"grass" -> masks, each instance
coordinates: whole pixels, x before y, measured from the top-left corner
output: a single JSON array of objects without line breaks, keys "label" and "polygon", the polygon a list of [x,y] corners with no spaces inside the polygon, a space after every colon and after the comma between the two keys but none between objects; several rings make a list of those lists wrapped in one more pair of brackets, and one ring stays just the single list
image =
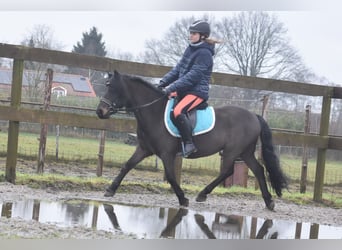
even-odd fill
[{"label": "grass", "polygon": [[[61,136],[59,140],[59,161],[72,161],[96,163],[98,158],[99,143],[98,139],[63,137]],[[107,166],[121,166],[133,153],[136,147],[119,142],[107,139],[105,146],[104,160]],[[183,159],[183,169],[190,171],[196,172],[200,170],[209,174],[216,175],[220,167],[220,158],[217,154],[204,158],[191,160],[187,159]],[[28,159],[35,160],[37,157],[39,143],[38,142],[38,134],[20,133],[19,138],[19,144],[18,151],[20,157]],[[283,155],[280,158],[282,167],[287,175],[293,180],[300,180],[301,170],[301,158]],[[342,183],[342,162],[327,161],[326,165],[325,184],[333,185]],[[46,153],[48,161],[55,160],[55,153],[56,149],[54,136],[48,136],[47,140]],[[315,178],[316,163],[316,159],[310,159],[308,163],[308,181],[313,182]],[[7,133],[0,131],[0,155],[5,156],[7,149]],[[155,166],[155,157],[149,157],[139,164],[146,167]]]},{"label": "grass", "polygon": [[[25,185],[34,188],[44,189],[49,188],[56,190],[66,191],[68,190],[91,191],[102,191],[109,185],[111,181],[105,178],[101,177],[88,178],[67,176],[54,174],[29,174],[17,173],[16,185]],[[311,191],[304,194],[297,192],[284,192],[282,199],[286,201],[301,205],[313,204],[323,206],[337,208],[342,208],[342,197],[338,197],[327,194],[323,194],[323,199],[322,203],[315,203],[312,199],[313,195]],[[126,193],[149,192],[162,194],[165,193],[173,193],[169,184],[165,182],[161,183],[153,182],[154,183],[149,182],[123,181],[120,187],[117,191],[119,193]],[[246,188],[235,186],[229,188],[217,187],[212,191],[212,195],[223,196],[227,195],[232,196],[237,195],[242,196],[246,196],[246,199],[251,196],[257,196],[261,198],[260,190],[256,190],[250,187]],[[196,195],[202,190],[203,186],[186,184],[182,184],[182,187],[186,193]],[[0,182],[4,180],[4,173],[0,171]]]},{"label": "grass", "polygon": [[[27,185],[41,187],[56,186],[64,189],[71,188],[75,185],[80,188],[90,190],[102,190],[109,184],[108,180],[101,178],[85,178],[51,175],[46,174],[42,175],[28,175],[17,173],[17,182]],[[98,156],[99,144],[99,140],[95,139],[83,138],[60,137],[59,144],[59,153],[60,157],[59,161],[72,162],[82,162],[82,166],[91,166],[96,165]],[[216,155],[199,159],[191,160],[183,159],[183,173],[194,175],[194,181],[198,177],[217,175],[220,167],[220,157]],[[135,147],[107,139],[105,146],[105,153],[104,158],[106,167],[119,167],[129,158],[134,151]],[[26,159],[36,160],[39,145],[36,134],[20,133],[19,138],[19,154],[21,158]],[[301,159],[297,157],[286,156],[281,155],[281,163],[285,172],[295,184],[300,179],[301,167]],[[341,162],[327,161],[326,164],[325,185],[336,185],[341,186],[342,180],[342,173]],[[305,203],[312,201],[313,193],[309,191],[304,195],[292,191],[292,193],[285,192],[284,197],[298,203],[304,202]],[[323,199],[334,206],[342,207],[341,192],[337,195],[334,190],[323,194]],[[55,136],[48,136],[47,141],[47,161],[54,161],[55,153]],[[218,187],[213,192],[219,195],[227,192],[234,193],[242,193],[246,192],[250,194],[260,195],[259,191],[254,192],[254,188],[239,190],[222,188]],[[126,185],[124,180],[122,187],[144,185],[144,188],[150,189],[169,190],[168,184],[164,187],[157,183],[150,184],[130,183]],[[154,169],[156,157],[149,157],[139,164],[138,169],[149,170]],[[7,133],[0,131],[0,155],[5,156],[7,148]],[[310,159],[308,165],[308,181],[313,183],[315,176],[316,163],[314,159]],[[189,192],[199,192],[201,187],[194,185],[190,185],[186,182],[182,186]],[[0,174],[0,180],[4,178]],[[250,171],[248,175],[253,176]]]},{"label": "grass", "polygon": [[[342,184],[342,163],[338,161],[331,161],[331,160],[326,162],[325,171],[325,184],[331,185],[336,184]],[[300,180],[301,172],[301,158],[289,156],[282,155],[281,160],[282,167],[292,180]],[[307,180],[310,182],[314,182],[315,177],[316,163],[316,159],[310,159],[308,162],[308,171]]]},{"label": "grass", "polygon": [[[96,161],[98,157],[99,145],[99,141],[95,139],[86,138],[61,137],[59,139],[59,160],[65,160]],[[20,156],[36,159],[39,147],[39,140],[38,142],[39,135],[26,133],[19,133],[18,152]],[[125,157],[131,155],[134,151],[134,147],[118,142],[107,140],[105,146],[105,156],[104,160],[109,162],[112,161],[115,156]],[[56,140],[55,136],[47,136],[46,152],[47,158],[54,159],[56,154]],[[0,132],[0,152],[4,152],[4,155],[7,150],[7,133]]]},{"label": "grass", "polygon": [[94,190],[98,191],[100,190],[104,190],[104,187],[111,183],[110,181],[104,178],[100,177],[88,178],[72,176],[68,176],[53,174],[29,174],[17,173],[16,184],[22,185],[26,185],[33,188],[40,188],[44,189],[50,187],[61,190],[73,190],[77,188],[81,190]]}]

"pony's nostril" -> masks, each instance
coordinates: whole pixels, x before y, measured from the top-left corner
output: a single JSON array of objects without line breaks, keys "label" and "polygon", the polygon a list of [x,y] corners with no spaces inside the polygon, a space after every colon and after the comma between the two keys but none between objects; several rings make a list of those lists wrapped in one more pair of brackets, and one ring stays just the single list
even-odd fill
[{"label": "pony's nostril", "polygon": [[101,109],[98,109],[96,112],[96,113],[100,119],[101,118],[103,117],[103,113]]}]

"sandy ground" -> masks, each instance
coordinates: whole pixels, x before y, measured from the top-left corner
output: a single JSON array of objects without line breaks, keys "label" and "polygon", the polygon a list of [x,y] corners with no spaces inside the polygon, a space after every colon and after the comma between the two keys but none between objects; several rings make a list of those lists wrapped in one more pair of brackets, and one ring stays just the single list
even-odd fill
[{"label": "sandy ground", "polygon": [[[263,201],[258,197],[250,195],[229,196],[219,197],[214,195],[210,195],[205,203],[197,203],[194,196],[187,196],[190,200],[189,209],[200,211],[209,211],[227,214],[233,214],[247,216],[253,216],[268,219],[280,219],[301,222],[308,222],[326,225],[342,226],[342,209],[336,209],[318,206],[319,205],[298,205],[282,201],[281,199],[276,199],[276,208],[274,212],[265,209]],[[170,207],[179,208],[178,202],[175,196],[171,194],[156,194],[143,192],[143,193],[130,194],[118,193],[112,198],[103,198],[103,192],[84,192],[80,193],[76,192],[56,191],[36,189],[32,189],[25,186],[14,185],[7,183],[0,183],[0,203],[11,202],[26,199],[36,199],[50,201],[60,201],[72,199],[86,199],[125,203],[130,204],[139,204],[162,207]],[[53,239],[57,238],[62,239],[66,238],[87,239],[125,239],[134,238],[134,235],[126,235],[121,232],[110,232],[95,230],[88,228],[75,226],[68,228],[61,228],[52,224],[45,224],[32,220],[27,221],[19,218],[14,218],[10,219],[3,217],[0,220],[0,239],[15,238],[36,238]]]},{"label": "sandy ground", "polygon": [[[201,203],[195,202],[195,195],[187,195],[190,201],[189,209],[197,211],[204,211],[228,214],[232,214],[244,216],[250,216],[267,219],[276,219],[297,222],[308,222],[323,225],[342,226],[342,209],[331,208],[315,203],[308,205],[299,205],[276,198],[275,201],[276,204],[275,211],[269,211],[265,207],[262,197],[253,195],[245,194],[238,195],[234,194],[228,194],[221,196],[213,195],[209,195],[207,201]],[[34,199],[48,201],[63,201],[73,199],[86,199],[112,202],[117,203],[133,204],[171,208],[179,208],[178,200],[173,193],[159,192],[155,190],[134,190],[134,193],[124,193],[119,191],[113,198],[105,198],[102,191],[62,191],[50,188],[46,189],[33,189],[26,186],[19,185],[15,185],[5,182],[0,182],[0,203],[13,202],[23,200]],[[0,239],[15,238],[30,238],[59,239],[71,238],[82,239],[123,239],[135,238],[134,235],[127,235],[121,232],[109,232],[76,226],[68,228],[61,228],[52,224],[45,224],[32,220],[27,221],[19,218],[15,218],[9,219],[1,216],[0,221]],[[46,167],[45,172],[50,173],[73,175],[85,177],[96,176],[96,170],[92,168],[90,169],[83,166],[75,164],[71,166],[67,165],[51,165]],[[150,182],[163,182],[163,171],[151,171],[148,175],[144,175],[141,170],[132,170],[124,180],[139,182],[139,181]],[[193,183],[195,178],[197,183],[201,183],[205,184],[208,180],[203,176],[195,176],[189,172],[182,174],[182,183]],[[17,171],[23,172],[35,172],[35,162],[21,161],[18,165]],[[103,175],[111,179],[120,170],[116,168],[106,168]]]}]

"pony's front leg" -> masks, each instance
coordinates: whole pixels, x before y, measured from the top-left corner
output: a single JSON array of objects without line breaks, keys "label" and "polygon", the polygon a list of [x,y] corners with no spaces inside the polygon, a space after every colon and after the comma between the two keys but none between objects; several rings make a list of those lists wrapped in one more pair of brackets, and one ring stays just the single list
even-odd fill
[{"label": "pony's front leg", "polygon": [[130,170],[134,168],[137,164],[145,158],[154,154],[149,151],[142,148],[139,144],[136,149],[132,156],[130,158],[121,169],[118,175],[113,181],[111,185],[107,188],[105,193],[104,196],[107,197],[112,197],[115,193],[117,189],[120,185],[123,179]]},{"label": "pony's front leg", "polygon": [[163,162],[165,173],[166,178],[168,182],[169,182],[177,197],[181,206],[188,206],[189,204],[189,200],[185,197],[184,192],[181,188],[179,184],[177,183],[175,173],[174,167],[175,161],[175,156],[161,156],[161,158]]}]

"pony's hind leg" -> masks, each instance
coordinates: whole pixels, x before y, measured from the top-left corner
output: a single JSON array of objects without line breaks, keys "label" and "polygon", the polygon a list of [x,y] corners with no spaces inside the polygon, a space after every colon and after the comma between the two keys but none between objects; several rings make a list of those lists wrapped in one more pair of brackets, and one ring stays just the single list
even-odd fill
[{"label": "pony's hind leg", "polygon": [[262,195],[263,198],[267,208],[270,210],[274,210],[275,205],[273,199],[272,201],[272,196],[268,190],[265,176],[264,169],[254,156],[254,153],[248,153],[241,156],[247,165],[252,171],[256,178],[257,178]]},{"label": "pony's hind leg", "polygon": [[141,144],[139,144],[136,149],[132,156],[130,158],[121,169],[118,175],[113,181],[111,185],[107,188],[105,193],[104,196],[107,197],[112,197],[115,193],[117,189],[120,185],[123,179],[130,170],[134,168],[137,164],[145,158],[153,154],[151,152],[146,150],[139,145]]},{"label": "pony's hind leg", "polygon": [[227,178],[233,174],[234,170],[233,166],[234,164],[234,159],[232,159],[226,156],[223,156],[223,165],[219,176],[215,179],[201,191],[198,195],[196,199],[197,202],[203,202],[207,199],[207,195],[212,192],[213,189],[221,183]]}]

